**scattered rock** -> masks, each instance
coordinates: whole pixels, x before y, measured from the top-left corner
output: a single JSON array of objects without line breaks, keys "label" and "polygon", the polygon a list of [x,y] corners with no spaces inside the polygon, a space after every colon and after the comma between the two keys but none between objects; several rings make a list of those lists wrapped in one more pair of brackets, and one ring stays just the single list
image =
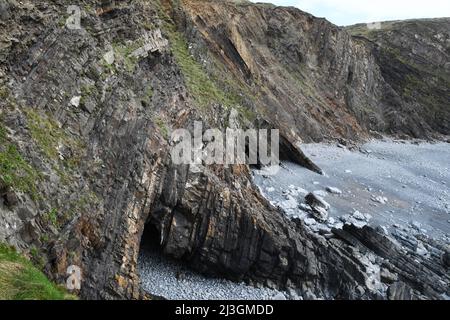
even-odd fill
[{"label": "scattered rock", "polygon": [[296,300],[294,301],[303,300],[303,299],[293,288],[289,288],[287,291],[289,295],[290,300]]},{"label": "scattered rock", "polygon": [[131,53],[131,56],[139,59],[148,57],[150,53],[160,52],[168,46],[168,40],[163,37],[160,29],[156,29],[155,31],[149,32],[144,35],[144,43],[142,46]]},{"label": "scattered rock", "polygon": [[396,282],[389,287],[387,292],[389,301],[390,300],[411,300],[412,298],[412,290],[408,285],[403,282]]},{"label": "scattered rock", "polygon": [[115,61],[115,55],[114,50],[112,50],[108,51],[108,52],[104,54],[103,58],[108,65],[112,65]]},{"label": "scattered rock", "polygon": [[302,203],[299,205],[299,209],[301,209],[303,211],[310,212],[308,211],[312,210],[311,206],[310,206],[306,204]]},{"label": "scattered rock", "polygon": [[22,221],[28,221],[34,218],[36,214],[34,213],[29,209],[25,207],[20,207],[17,213],[19,217]]},{"label": "scattered rock", "polygon": [[311,213],[313,217],[319,221],[324,222],[326,222],[328,218],[328,214],[327,210],[321,207],[317,207],[313,209]]},{"label": "scattered rock", "polygon": [[332,194],[334,194],[338,195],[342,194],[342,191],[340,189],[333,187],[328,187],[330,186],[326,187],[326,191]]},{"label": "scattered rock", "polygon": [[81,100],[81,96],[74,96],[70,101],[70,105],[74,107],[79,107]]},{"label": "scattered rock", "polygon": [[309,226],[317,224],[317,221],[315,219],[309,218],[305,218],[304,221],[305,225]]},{"label": "scattered rock", "polygon": [[326,222],[328,218],[328,210],[330,209],[330,205],[321,197],[315,193],[309,193],[305,198],[306,202],[312,209],[311,213],[313,217],[322,222]]},{"label": "scattered rock", "polygon": [[354,214],[353,212],[352,217],[358,220],[365,221],[367,221],[368,220],[366,216],[360,212],[358,211],[354,211]]},{"label": "scattered rock", "polygon": [[420,231],[422,227],[422,224],[416,221],[414,221],[411,223],[411,227],[418,231]]},{"label": "scattered rock", "polygon": [[374,202],[382,204],[386,204],[388,203],[388,199],[387,197],[379,196],[372,196],[371,200]]},{"label": "scattered rock", "polygon": [[300,194],[304,195],[308,194],[308,191],[302,188],[298,187],[297,186],[295,190]]},{"label": "scattered rock", "polygon": [[184,281],[186,279],[186,275],[185,272],[181,271],[177,271],[175,276],[178,281]]},{"label": "scattered rock", "polygon": [[[145,211],[163,237],[167,253],[175,257],[187,257],[191,266],[237,278],[247,276],[257,280],[270,277],[278,286],[290,278],[309,287],[302,290],[307,298],[322,298],[323,293],[338,294],[337,298],[356,297],[356,287],[362,298],[369,298],[372,288],[362,283],[367,273],[358,260],[367,252],[360,249],[359,242],[326,241],[306,230],[295,230],[296,226],[265,202],[254,188],[244,186],[249,182],[250,175],[246,166],[192,170],[170,164],[168,145],[152,133],[153,123],[138,101],[143,89],[155,85],[155,110],[164,110],[168,127],[190,127],[194,119],[202,116],[187,98],[185,81],[170,53],[165,54],[162,49],[168,42],[158,33],[148,33],[144,41],[130,42],[130,36],[142,35],[142,22],[156,20],[151,3],[145,21],[132,5],[127,7],[127,31],[120,30],[124,14],[88,18],[93,32],[72,33],[74,37],[61,37],[60,30],[54,28],[54,9],[25,4],[27,8],[22,8],[21,1],[7,1],[14,4],[13,17],[18,17],[16,23],[5,23],[7,34],[19,38],[21,43],[3,51],[3,40],[0,60],[7,59],[0,72],[12,73],[4,79],[11,82],[12,96],[21,101],[5,117],[16,124],[10,128],[17,131],[14,137],[26,159],[37,159],[41,171],[54,171],[50,162],[39,159],[39,154],[24,127],[26,120],[24,105],[35,100],[35,110],[43,115],[51,109],[70,137],[84,146],[83,160],[93,159],[98,156],[102,161],[99,165],[87,161],[77,169],[74,183],[69,186],[53,185],[48,181],[41,181],[45,205],[63,207],[92,192],[99,195],[98,203],[86,207],[83,219],[72,220],[56,234],[64,246],[66,237],[79,237],[82,244],[79,250],[81,267],[87,271],[82,298],[129,298],[138,286],[133,264],[139,248],[138,232],[146,221],[139,211]],[[357,65],[362,57],[369,64],[364,68],[354,68],[353,79],[359,79],[370,70],[374,75],[371,86],[380,88],[388,86],[378,68],[377,59],[369,50],[361,49],[362,55],[353,54],[360,46],[348,46],[348,33],[296,10],[279,8],[279,15],[271,14],[274,9],[261,7],[256,19],[248,16],[248,9],[238,5],[230,12],[223,12],[219,1],[210,9],[207,1],[201,10],[174,11],[175,23],[182,25],[188,39],[196,51],[232,57],[239,64],[233,45],[217,50],[216,44],[247,37],[253,42],[253,34],[239,34],[244,29],[237,25],[232,34],[220,34],[211,43],[201,40],[204,34],[213,32],[216,24],[209,19],[228,22],[230,14],[243,19],[239,22],[253,26],[269,23],[275,32],[286,31],[286,37],[305,40],[299,47],[285,46],[283,39],[273,37],[267,40],[280,49],[278,56],[293,60],[304,48],[317,43],[316,31],[324,35],[323,43],[330,44],[322,63],[306,57],[320,77],[330,72],[327,61],[336,62],[329,79],[338,79],[341,74],[348,73],[348,64]],[[293,155],[294,162],[310,167],[316,166],[295,146],[301,137],[313,140],[326,129],[305,109],[300,120],[284,112],[297,107],[297,100],[302,98],[295,81],[286,87],[298,93],[282,113],[286,115],[279,119],[276,112],[266,114],[269,127],[284,122],[282,131],[287,134],[281,141],[284,155]],[[405,280],[409,274],[422,276],[420,289],[427,297],[434,298],[441,291],[435,280],[438,268],[424,264],[416,268],[414,262],[384,243],[371,246],[381,250],[398,263],[399,277]],[[136,72],[118,72],[112,77],[102,77],[99,61],[113,37],[115,42],[127,44],[128,49],[140,45],[131,55]],[[373,99],[375,127],[381,127],[382,121],[394,125],[386,130],[411,132],[410,123],[423,135],[420,129],[433,125],[436,119],[415,123],[421,116],[392,112],[392,117],[385,119],[383,111],[396,106]],[[318,108],[325,113],[339,108],[326,127],[351,138],[364,135],[367,123],[350,115],[351,127],[340,130],[346,107],[333,98],[328,102],[320,102]],[[88,77],[97,81],[96,87],[103,90],[83,101],[75,96],[70,102],[72,106],[86,105],[91,99],[98,110],[90,116],[61,104],[63,93],[71,92]],[[245,292],[248,288],[233,285],[220,287],[215,284],[206,290],[192,282],[188,288],[197,296],[211,297],[216,291]],[[215,105],[211,107],[209,126],[217,123],[226,115],[223,107]],[[284,97],[277,88],[266,88],[276,104],[283,108]],[[35,239],[40,234],[38,226],[30,222],[31,230],[25,230],[23,239]],[[289,258],[290,269],[281,268],[276,255],[282,251]],[[355,102],[367,97],[367,91],[355,87]],[[156,272],[148,268],[151,272],[141,281],[152,282]],[[53,273],[54,279],[63,279],[66,269]],[[305,32],[305,24],[311,19],[314,32]],[[316,211],[329,211],[329,204],[317,207]],[[288,78],[273,73],[274,82]],[[315,98],[305,97],[305,104],[315,103]],[[136,60],[149,56],[146,62],[135,65]],[[157,286],[167,287],[168,279],[163,279]],[[261,61],[272,56],[257,56],[254,61]],[[235,247],[236,239],[248,239]],[[162,56],[150,54],[158,50]],[[409,267],[402,270],[402,262]],[[235,25],[224,25],[225,30]],[[176,116],[180,110],[187,113]]]},{"label": "scattered rock", "polygon": [[387,235],[385,236],[389,235],[389,232],[386,226],[379,226],[375,229],[382,234]]},{"label": "scattered rock", "polygon": [[370,215],[366,215],[359,212],[360,211],[356,211],[351,215],[347,215],[349,214],[339,217],[341,218],[339,219],[347,225],[353,225],[358,228],[362,228],[365,227],[370,219]]},{"label": "scattered rock", "polygon": [[326,225],[322,224],[321,224],[317,226],[317,230],[319,233],[319,234],[323,235],[327,235],[332,234],[332,229]]},{"label": "scattered rock", "polygon": [[290,195],[294,197],[297,197],[301,195],[302,196],[306,196],[304,195],[308,194],[308,191],[302,188],[292,185],[290,186],[289,186],[288,190],[283,191],[283,195]]},{"label": "scattered rock", "polygon": [[280,293],[277,294],[271,299],[276,301],[278,300],[279,301],[287,300],[285,295],[284,294],[280,292]]},{"label": "scattered rock", "polygon": [[25,242],[30,244],[39,239],[39,230],[37,225],[35,221],[33,220],[26,223],[21,230],[21,236],[23,240]]},{"label": "scattered rock", "polygon": [[321,190],[316,190],[318,191],[314,191],[313,193],[318,196],[324,198],[329,194],[325,191]]},{"label": "scattered rock", "polygon": [[389,284],[396,283],[394,282],[398,281],[398,276],[395,274],[391,273],[388,269],[384,268],[382,268],[380,272],[380,277],[382,282]]},{"label": "scattered rock", "polygon": [[10,190],[11,191],[6,192],[5,196],[4,194],[5,203],[9,208],[13,207],[18,204],[19,200],[15,192]]},{"label": "scattered rock", "polygon": [[374,131],[370,130],[370,133],[375,139],[382,140],[384,139],[384,137],[381,133]]},{"label": "scattered rock", "polygon": [[307,300],[311,301],[313,300],[317,300],[317,296],[310,290],[307,290],[304,294],[304,299]]},{"label": "scattered rock", "polygon": [[422,256],[429,256],[429,252],[428,251],[425,247],[422,242],[418,242],[418,244],[416,248],[416,253]]},{"label": "scattered rock", "polygon": [[285,210],[290,210],[298,208],[299,205],[297,201],[293,196],[289,195],[286,196],[286,201],[282,201],[280,204],[280,207]]}]

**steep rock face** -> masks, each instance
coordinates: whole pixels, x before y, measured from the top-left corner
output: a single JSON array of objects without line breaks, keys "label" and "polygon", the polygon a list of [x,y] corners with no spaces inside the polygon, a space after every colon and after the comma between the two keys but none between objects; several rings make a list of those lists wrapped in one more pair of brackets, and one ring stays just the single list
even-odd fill
[{"label": "steep rock face", "polygon": [[[184,1],[184,10],[188,15],[180,19],[180,26],[186,29],[186,35],[199,59],[211,61],[205,51],[211,52],[220,63],[205,63],[212,74],[216,73],[221,62],[256,98],[252,108],[278,126],[293,141],[305,141],[344,137],[353,139],[366,137],[371,130],[394,134],[401,133],[416,137],[432,137],[434,133],[448,134],[448,65],[448,19],[426,22],[403,31],[403,24],[394,25],[373,33],[379,40],[376,49],[361,37],[353,37],[343,29],[294,8],[277,7],[269,5],[240,4],[224,1]],[[397,51],[407,59],[391,55]],[[425,79],[419,78],[423,70],[426,75]]]},{"label": "steep rock face", "polygon": [[[409,299],[441,299],[447,294],[450,278],[440,257],[445,257],[445,249],[442,243],[429,242],[436,255],[426,261],[414,252],[406,250],[393,240],[377,230],[367,227],[362,230],[349,225],[343,230],[335,230],[327,238],[308,232],[301,221],[292,222],[266,202],[251,185],[247,170],[243,168],[232,168],[231,174],[240,178],[231,178],[226,172],[213,174],[209,169],[178,169],[166,175],[165,188],[148,222],[157,228],[161,236],[160,240],[166,254],[185,261],[194,268],[204,273],[214,275],[225,275],[231,279],[239,281],[245,280],[283,288],[292,287],[299,289],[306,299],[324,298],[329,299],[396,299],[404,297],[395,292],[397,286],[408,289]],[[391,273],[396,280],[382,278],[382,271]]]},{"label": "steep rock face", "polygon": [[364,120],[358,123],[356,115],[346,103],[349,73],[355,68],[354,84],[350,87],[357,93],[360,104],[371,106],[375,105],[377,93],[376,83],[377,67],[366,48],[354,42],[350,35],[324,20],[318,19],[297,9],[274,7],[263,5],[236,5],[232,3],[215,1],[185,1],[187,15],[185,22],[188,39],[201,56],[202,47],[208,47],[224,65],[230,70],[243,86],[248,86],[251,93],[256,99],[252,105],[253,109],[269,122],[275,124],[292,141],[303,141],[320,140],[331,137],[364,137],[367,133]]},{"label": "steep rock face", "polygon": [[[372,47],[383,77],[392,89],[389,95],[385,95],[385,99],[389,106],[388,111],[392,120],[392,131],[400,130],[412,136],[419,137],[425,132],[435,131],[444,134],[448,134],[450,123],[449,119],[450,83],[450,18],[440,19],[400,21],[380,23],[379,28],[369,29],[364,25],[349,26],[348,31],[364,40]],[[406,118],[402,113],[412,115]]]},{"label": "steep rock face", "polygon": [[[287,285],[300,288],[306,297],[347,298],[385,298],[398,296],[439,298],[448,289],[449,277],[440,258],[420,265],[421,258],[400,250],[395,243],[371,229],[338,231],[331,239],[308,233],[301,222],[293,223],[265,201],[252,183],[248,166],[175,166],[170,159],[169,132],[177,128],[192,128],[194,120],[203,120],[208,126],[223,128],[230,122],[231,109],[239,110],[238,126],[245,127],[281,127],[282,150],[286,157],[319,171],[302,153],[297,142],[335,137],[366,136],[365,117],[348,106],[359,108],[363,101],[371,101],[382,94],[371,74],[380,72],[370,48],[352,39],[349,35],[328,23],[293,9],[279,9],[263,6],[244,6],[218,2],[186,1],[179,6],[167,1],[123,1],[114,7],[95,11],[97,3],[89,1],[82,8],[81,30],[64,27],[69,1],[54,3],[43,1],[8,1],[1,9],[0,58],[0,174],[0,238],[26,251],[38,250],[47,274],[60,283],[65,283],[67,266],[79,265],[83,273],[81,296],[85,298],[141,298],[136,266],[140,240],[146,222],[158,229],[165,253],[185,261],[200,271],[283,287]],[[381,262],[402,281],[391,288],[382,281],[378,267]],[[252,29],[240,30],[248,24],[236,24],[233,30],[214,21],[232,21],[227,12],[236,16],[247,15]],[[355,91],[353,103],[345,104],[346,96],[335,94],[336,86]],[[339,79],[348,79],[348,66],[354,67],[358,76],[353,85],[339,83]],[[285,48],[290,37],[306,41],[301,50]],[[304,64],[288,63],[287,58],[304,60],[308,71],[303,73]],[[324,47],[311,47],[312,52],[300,54],[318,40]],[[321,68],[328,69],[336,81],[328,81]],[[345,59],[336,61],[339,49]],[[419,283],[410,274],[421,274]],[[296,29],[302,30],[303,38],[296,35]],[[313,87],[309,76],[316,74]],[[387,261],[391,254],[396,257],[394,262]],[[446,251],[437,247],[437,256]],[[194,13],[202,11],[201,21]],[[304,80],[308,85],[293,85]],[[251,48],[250,39],[259,50]]]},{"label": "steep rock face", "polygon": [[[91,7],[83,7],[82,30],[72,30],[64,27],[68,3],[49,4],[45,1],[18,3],[10,0],[8,10],[8,19],[2,22],[2,114],[2,170],[2,187],[19,196],[17,205],[2,205],[2,239],[25,249],[39,248],[41,258],[47,261],[45,271],[61,284],[65,282],[67,266],[74,265],[81,266],[83,276],[81,296],[88,298],[139,297],[138,279],[135,270],[140,238],[150,206],[159,192],[159,180],[168,150],[163,128],[170,119],[182,119],[182,113],[190,113],[180,74],[168,51],[151,54],[146,58],[130,58],[129,53],[140,47],[147,34],[155,32],[157,27],[143,28],[157,15],[151,4],[139,3],[135,7],[128,3],[98,18]],[[14,157],[7,157],[10,145],[19,151],[21,161]],[[109,64],[104,57],[110,51],[114,52],[114,62]],[[23,162],[31,173],[25,174],[16,165]],[[29,215],[20,215],[21,210],[29,211]],[[25,184],[31,182],[34,188],[27,188]]]}]

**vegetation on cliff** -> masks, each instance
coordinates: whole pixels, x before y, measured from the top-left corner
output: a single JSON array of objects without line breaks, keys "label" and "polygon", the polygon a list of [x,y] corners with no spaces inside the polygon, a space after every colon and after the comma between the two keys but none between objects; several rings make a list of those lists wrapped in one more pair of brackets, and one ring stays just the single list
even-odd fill
[{"label": "vegetation on cliff", "polygon": [[27,259],[21,255],[13,248],[0,243],[0,300],[58,300],[75,299],[75,297],[69,294],[62,288],[49,281],[45,275],[40,271]]}]

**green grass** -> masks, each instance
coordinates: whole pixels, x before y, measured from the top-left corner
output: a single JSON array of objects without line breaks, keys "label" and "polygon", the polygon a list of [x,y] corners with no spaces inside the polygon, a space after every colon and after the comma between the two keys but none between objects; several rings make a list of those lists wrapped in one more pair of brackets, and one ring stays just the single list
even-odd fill
[{"label": "green grass", "polygon": [[[208,74],[202,65],[196,61],[189,51],[188,45],[184,35],[177,30],[174,22],[167,14],[162,7],[161,3],[157,2],[158,13],[163,22],[163,28],[168,37],[171,44],[172,53],[184,77],[187,89],[195,104],[200,110],[209,111],[212,104],[220,104],[228,110],[232,108],[236,109],[242,116],[251,122],[256,118],[256,113],[243,106],[243,101],[242,94],[254,101],[255,98],[245,85],[238,83],[229,73],[224,66],[212,56],[208,58],[213,59],[214,67],[217,72],[213,75]],[[175,7],[179,5],[175,1],[172,5]],[[246,2],[239,1],[241,4]]]},{"label": "green grass", "polygon": [[59,144],[62,140],[64,136],[61,130],[55,122],[47,118],[42,116],[34,110],[27,110],[26,113],[28,121],[28,124],[32,138],[38,145],[46,156],[50,159],[58,159],[58,152],[57,148]]},{"label": "green grass", "polygon": [[114,52],[117,58],[122,61],[126,71],[130,72],[130,73],[134,71],[138,62],[138,58],[132,55],[133,52],[141,47],[143,44],[142,40],[138,40],[130,44],[119,44],[117,43],[113,44]]},{"label": "green grass", "polygon": [[151,22],[141,22],[141,26],[145,29],[149,31],[153,30],[157,27]]},{"label": "green grass", "polygon": [[56,209],[52,209],[52,210],[45,214],[44,216],[44,220],[45,222],[50,224],[57,228],[59,227],[58,216],[58,212]]},{"label": "green grass", "polygon": [[84,105],[87,99],[87,98],[92,97],[97,93],[97,89],[95,85],[90,84],[86,84],[81,87],[81,94],[80,105]]},{"label": "green grass", "polygon": [[[65,225],[72,220],[75,216],[79,216],[83,214],[91,211],[101,202],[97,195],[93,192],[84,192],[78,199],[71,201],[63,208],[58,209],[53,209],[49,212],[43,216],[43,221],[49,223],[50,223],[59,229]],[[42,243],[48,242],[41,239]]]},{"label": "green grass", "polygon": [[141,100],[145,106],[150,106],[152,102],[154,92],[152,87],[150,83],[146,89],[145,88],[144,95]]},{"label": "green grass", "polygon": [[37,185],[41,177],[41,176],[37,170],[23,158],[16,146],[8,140],[6,127],[3,124],[2,117],[0,114],[0,184],[8,188],[12,188],[18,191],[26,193],[30,195],[34,199],[38,199],[38,190]]},{"label": "green grass", "polygon": [[40,237],[40,241],[44,244],[47,244],[50,240],[49,236],[46,234],[45,234]]},{"label": "green grass", "polygon": [[117,70],[114,63],[113,64],[109,64],[102,58],[100,62],[105,72],[102,73],[101,76],[103,80],[105,80],[109,77],[107,76],[113,75],[117,73]]},{"label": "green grass", "polygon": [[234,97],[223,92],[206,73],[203,68],[191,55],[183,35],[176,31],[171,31],[170,34],[172,49],[176,62],[180,67],[186,82],[187,89],[199,107],[204,108],[213,103],[219,103],[226,107],[231,107],[237,105],[239,101]]},{"label": "green grass", "polygon": [[[62,129],[58,125],[51,117],[42,115],[36,111],[29,108],[26,112],[30,134],[47,159],[57,162],[62,161],[64,168],[54,167],[61,179],[67,182],[70,177],[66,169],[74,170],[80,166],[83,151],[85,147],[80,141],[71,137]],[[69,147],[72,152],[71,156],[62,160],[60,157],[58,150],[59,146],[64,146]],[[93,90],[91,87],[89,90]]]},{"label": "green grass", "polygon": [[17,146],[8,143],[0,147],[0,182],[7,187],[11,187],[19,191],[29,194],[34,199],[36,199],[38,195],[37,183],[41,178],[40,174],[22,157],[16,147]]},{"label": "green grass", "polygon": [[4,100],[8,98],[9,97],[9,93],[7,88],[5,86],[1,86],[0,89],[0,99]]},{"label": "green grass", "polygon": [[[410,100],[419,102],[419,103],[427,108],[427,116],[434,118],[440,117],[441,111],[447,104],[448,98],[440,92],[447,92],[444,90],[450,86],[450,79],[447,75],[443,75],[438,71],[426,68],[417,64],[398,48],[393,47],[391,48],[384,48],[382,54],[393,61],[397,61],[407,67],[406,75],[403,75],[402,79],[395,84],[398,86],[398,92],[402,94],[406,101]],[[428,80],[435,78],[437,84],[433,84]]]},{"label": "green grass", "polygon": [[28,260],[19,254],[12,248],[4,244],[0,244],[0,300],[57,300],[76,299],[76,297],[69,294],[62,288],[49,281],[45,275],[40,271]]},{"label": "green grass", "polygon": [[43,269],[45,265],[45,261],[42,255],[40,254],[39,249],[33,246],[30,250],[30,254],[32,258],[33,263],[40,269]]},{"label": "green grass", "polygon": [[355,36],[361,36],[366,37],[370,39],[372,35],[376,34],[376,30],[370,29],[369,28],[367,24],[358,24],[356,25],[347,27],[346,30],[347,31],[352,35]]},{"label": "green grass", "polygon": [[161,133],[165,139],[168,139],[169,137],[169,130],[167,126],[167,125],[164,120],[158,117],[155,119],[154,120],[155,124],[159,127]]},{"label": "green grass", "polygon": [[[252,122],[256,117],[254,112],[242,106],[243,102],[242,98],[238,93],[237,84],[232,80],[228,74],[223,75],[223,83],[213,77],[209,76],[204,69],[194,58],[189,52],[188,46],[182,34],[176,31],[170,31],[170,39],[174,56],[177,63],[180,67],[186,82],[187,89],[196,102],[197,106],[203,109],[207,109],[212,104],[217,103],[222,105],[227,109],[235,108],[243,117]],[[226,91],[221,89],[221,87],[227,88]],[[245,94],[252,98],[252,94]]]}]

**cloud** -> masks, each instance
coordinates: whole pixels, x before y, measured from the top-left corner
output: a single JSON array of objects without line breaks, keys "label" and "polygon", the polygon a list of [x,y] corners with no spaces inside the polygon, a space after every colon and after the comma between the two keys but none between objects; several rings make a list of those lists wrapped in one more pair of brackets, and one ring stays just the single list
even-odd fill
[{"label": "cloud", "polygon": [[297,7],[304,11],[308,12],[320,17],[324,17],[336,24],[341,25],[347,25],[362,22],[368,22],[417,18],[450,17],[450,0],[379,0],[375,1],[371,0],[272,0],[274,1],[267,0],[267,2],[271,2],[277,5],[292,5]]}]

